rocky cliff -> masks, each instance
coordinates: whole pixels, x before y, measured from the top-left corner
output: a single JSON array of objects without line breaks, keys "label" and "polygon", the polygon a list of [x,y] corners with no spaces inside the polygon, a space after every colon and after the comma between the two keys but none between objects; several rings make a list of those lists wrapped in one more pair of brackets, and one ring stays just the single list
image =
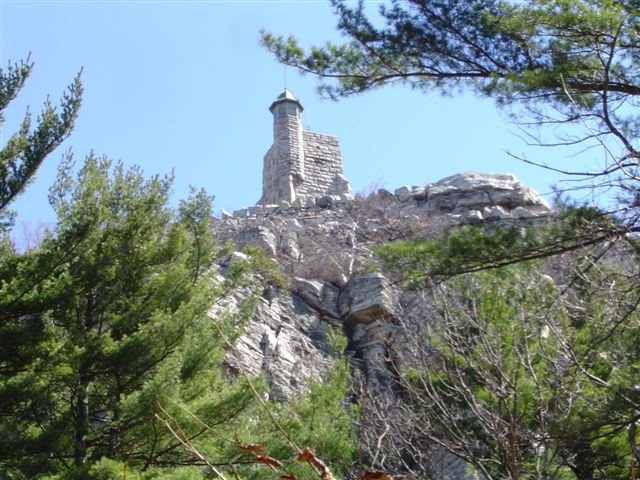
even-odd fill
[{"label": "rocky cliff", "polygon": [[373,246],[392,240],[415,237],[436,238],[457,225],[472,224],[514,226],[529,226],[550,221],[553,213],[542,198],[509,174],[463,173],[421,186],[404,186],[392,192],[378,189],[365,198],[328,195],[292,202],[284,201],[277,205],[255,205],[224,216],[214,223],[215,234],[222,241],[231,241],[237,250],[249,245],[262,247],[267,255],[277,261],[290,282],[288,288],[267,287],[261,294],[254,317],[245,327],[236,344],[237,355],[228,354],[226,361],[231,370],[242,368],[250,374],[265,373],[274,398],[285,400],[304,391],[311,381],[320,380],[332,365],[329,334],[333,327],[347,335],[349,352],[370,389],[385,382],[389,375],[389,364],[401,352],[402,330],[397,327],[401,320],[412,316],[412,310],[426,308],[393,285],[372,250]]}]

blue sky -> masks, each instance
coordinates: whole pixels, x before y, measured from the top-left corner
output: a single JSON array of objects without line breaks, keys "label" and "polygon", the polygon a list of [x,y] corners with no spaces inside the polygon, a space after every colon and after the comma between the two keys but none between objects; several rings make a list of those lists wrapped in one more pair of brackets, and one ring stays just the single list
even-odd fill
[{"label": "blue sky", "polygon": [[[174,201],[187,195],[189,185],[204,187],[216,197],[215,209],[232,210],[255,203],[261,194],[262,157],[272,142],[272,118],[267,108],[284,86],[284,69],[259,44],[259,29],[297,36],[304,45],[339,39],[330,5],[325,1],[94,1],[0,0],[0,66],[30,55],[35,64],[31,79],[6,113],[7,120],[0,135],[0,146],[16,128],[28,106],[36,113],[48,94],[56,101],[81,67],[85,93],[82,107],[73,135],[46,160],[31,187],[13,206],[20,213],[16,230],[28,230],[54,219],[45,197],[63,152],[70,148],[79,162],[90,151],[142,167],[147,175],[175,171]],[[502,117],[492,102],[457,93],[445,98],[396,86],[336,102],[320,99],[315,91],[316,79],[287,70],[287,84],[304,106],[303,120],[307,129],[340,137],[345,171],[355,192],[368,191],[373,184],[392,190],[403,185],[422,185],[462,171],[512,172],[526,184],[545,194],[558,179],[544,171],[512,159],[506,151],[538,160],[552,161],[563,156],[562,150],[531,149],[516,135],[519,130]]]}]

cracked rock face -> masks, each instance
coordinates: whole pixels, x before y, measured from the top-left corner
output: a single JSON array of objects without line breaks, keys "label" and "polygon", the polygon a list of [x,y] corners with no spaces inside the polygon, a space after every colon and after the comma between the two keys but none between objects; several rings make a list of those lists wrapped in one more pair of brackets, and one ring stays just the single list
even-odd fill
[{"label": "cracked rock face", "polygon": [[[534,191],[521,184],[512,174],[463,173],[421,186],[399,188],[393,193],[383,190],[376,191],[366,199],[354,200],[339,197],[307,199],[304,203],[256,206],[225,214],[213,226],[216,237],[222,242],[231,241],[240,249],[248,245],[259,246],[280,265],[290,282],[288,289],[267,288],[260,297],[255,315],[245,326],[236,343],[237,357],[230,351],[225,360],[231,370],[243,369],[250,374],[265,374],[271,388],[271,396],[284,401],[305,391],[310,382],[322,380],[334,363],[329,349],[329,332],[333,327],[346,333],[355,364],[362,369],[369,388],[376,388],[390,375],[389,360],[402,355],[402,335],[398,325],[409,310],[406,296],[392,286],[371,247],[392,240],[416,237],[438,238],[447,229],[463,224],[522,226],[531,226],[549,221],[554,216],[546,202]],[[374,269],[377,273],[360,273]]]},{"label": "cracked rock face", "polygon": [[308,305],[301,297],[291,292],[270,287],[260,299],[254,317],[246,326],[244,332],[237,340],[235,346],[237,356],[231,351],[226,357],[226,363],[233,370],[243,369],[247,374],[254,375],[265,374],[271,389],[271,395],[280,401],[284,401],[301,392],[313,381],[320,381],[329,370],[332,360],[329,350],[328,339],[331,323],[325,319],[322,313]]}]

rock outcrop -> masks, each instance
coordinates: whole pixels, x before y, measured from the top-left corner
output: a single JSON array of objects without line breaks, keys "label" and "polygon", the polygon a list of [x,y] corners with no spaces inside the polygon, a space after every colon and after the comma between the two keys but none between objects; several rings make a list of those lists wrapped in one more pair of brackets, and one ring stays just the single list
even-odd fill
[{"label": "rock outcrop", "polygon": [[[423,186],[399,188],[393,193],[381,189],[364,198],[353,199],[338,195],[326,195],[273,205],[256,205],[225,216],[215,222],[214,229],[219,240],[232,242],[238,250],[248,245],[259,246],[278,263],[290,281],[288,289],[269,287],[261,294],[254,318],[246,325],[236,344],[237,356],[230,352],[226,361],[231,370],[242,368],[250,374],[265,373],[274,398],[285,400],[304,391],[310,382],[320,380],[330,369],[333,361],[329,346],[329,331],[335,327],[347,335],[354,362],[364,373],[367,384],[372,388],[384,383],[391,373],[390,363],[400,352],[398,347],[402,334],[397,325],[402,316],[410,314],[411,307],[385,275],[372,250],[372,246],[386,241],[417,236],[436,238],[448,229],[465,224],[527,226],[548,222],[553,214],[546,202],[534,191],[521,184],[513,175],[466,173],[452,176]],[[377,273],[364,273],[373,269]]]},{"label": "rock outcrop", "polygon": [[254,316],[248,324],[244,327],[244,331],[235,344],[235,351],[228,354],[225,361],[232,370],[244,369],[250,375],[264,374],[270,386],[271,396],[283,402],[305,390],[312,381],[320,382],[329,369],[332,362],[328,341],[330,328],[337,323],[323,314],[321,310],[315,309],[300,296],[290,291],[269,287],[260,298]]},{"label": "rock outcrop", "polygon": [[484,220],[526,220],[548,215],[550,211],[549,206],[538,193],[519,182],[514,175],[507,174],[463,173],[447,177],[434,183],[418,187],[402,186],[394,192],[395,198],[404,206],[422,207],[432,214],[443,214],[460,215],[463,222],[470,223],[478,223]]}]

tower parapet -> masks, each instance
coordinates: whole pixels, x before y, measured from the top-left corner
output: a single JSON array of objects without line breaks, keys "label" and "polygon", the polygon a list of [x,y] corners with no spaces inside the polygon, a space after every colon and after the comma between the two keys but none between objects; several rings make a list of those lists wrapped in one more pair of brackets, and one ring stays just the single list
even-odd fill
[{"label": "tower parapet", "polygon": [[263,191],[259,204],[279,204],[283,202],[304,202],[327,195],[336,195],[351,199],[351,187],[343,174],[342,161],[338,139],[335,137],[314,132],[304,131],[301,119],[302,106],[292,92],[285,89],[269,107],[274,119],[273,130],[273,144],[264,156],[263,173]]}]

